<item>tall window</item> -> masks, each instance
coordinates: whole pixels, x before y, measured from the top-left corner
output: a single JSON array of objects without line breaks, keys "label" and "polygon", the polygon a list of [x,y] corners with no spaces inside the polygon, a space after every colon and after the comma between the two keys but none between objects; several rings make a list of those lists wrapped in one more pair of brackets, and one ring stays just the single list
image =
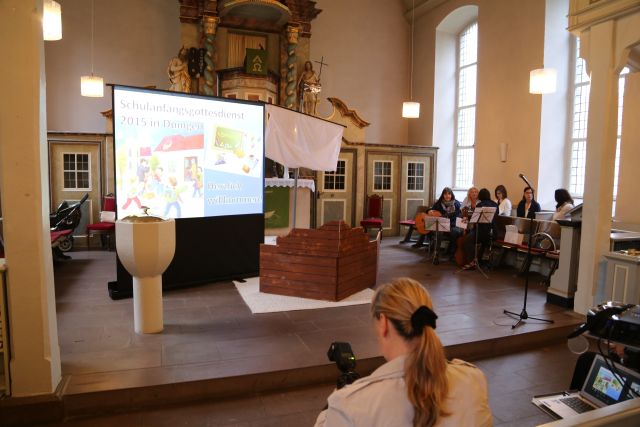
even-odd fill
[{"label": "tall window", "polygon": [[618,85],[618,103],[617,126],[616,154],[615,157],[614,183],[613,192],[613,200],[612,215],[615,215],[615,209],[617,194],[619,174],[620,152],[622,125],[623,104],[626,76],[629,72],[629,67],[624,67],[619,76]]},{"label": "tall window", "polygon": [[407,191],[424,191],[424,168],[425,164],[422,162],[407,162]]},{"label": "tall window", "polygon": [[584,60],[578,56],[580,47],[579,39],[575,38],[575,64],[573,101],[570,166],[569,191],[573,196],[582,197],[584,192],[584,185],[586,158],[586,149],[588,110],[590,87],[590,79],[586,71],[586,65]]},{"label": "tall window", "polygon": [[474,22],[463,30],[458,39],[457,86],[456,120],[455,181],[455,188],[467,188],[471,186],[473,181],[474,167],[475,133],[476,107],[477,54],[477,22]]},{"label": "tall window", "polygon": [[90,190],[90,173],[89,154],[85,153],[63,153],[63,173],[64,177],[63,181],[65,190]]},{"label": "tall window", "polygon": [[345,160],[338,160],[336,170],[335,172],[324,172],[324,189],[336,191],[345,190],[346,176],[346,164]]}]

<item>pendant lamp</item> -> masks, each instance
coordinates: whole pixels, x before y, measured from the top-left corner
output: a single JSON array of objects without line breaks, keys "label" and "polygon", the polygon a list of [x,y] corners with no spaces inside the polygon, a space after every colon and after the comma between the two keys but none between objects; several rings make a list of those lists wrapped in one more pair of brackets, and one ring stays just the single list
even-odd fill
[{"label": "pendant lamp", "polygon": [[94,28],[95,24],[94,5],[94,1],[92,0],[91,5],[91,75],[86,75],[81,77],[81,95],[87,97],[104,97],[104,85],[103,78],[94,75],[93,64],[94,66]]},{"label": "pendant lamp", "polygon": [[412,9],[411,32],[411,54],[410,77],[410,101],[403,102],[402,117],[407,118],[419,118],[420,106],[419,102],[414,102],[412,98],[413,80],[413,65],[414,43],[414,28],[415,6],[415,0],[412,0]]},{"label": "pendant lamp", "polygon": [[60,40],[62,37],[61,12],[61,7],[58,2],[51,0],[44,0],[43,5],[43,40],[50,41]]}]

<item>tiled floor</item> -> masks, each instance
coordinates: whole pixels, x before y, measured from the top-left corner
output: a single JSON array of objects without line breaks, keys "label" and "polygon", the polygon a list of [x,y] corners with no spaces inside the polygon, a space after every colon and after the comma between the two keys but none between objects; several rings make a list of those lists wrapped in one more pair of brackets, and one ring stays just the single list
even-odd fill
[{"label": "tiled floor", "polygon": [[[253,315],[244,303],[232,283],[226,282],[168,292],[164,296],[164,313],[165,329],[162,334],[138,335],[133,330],[132,300],[111,301],[107,293],[107,282],[115,279],[115,253],[106,251],[72,252],[72,260],[56,266],[56,294],[58,314],[58,328],[63,374],[67,380],[65,396],[80,396],[84,393],[126,389],[278,371],[296,368],[327,367],[326,351],[332,341],[349,341],[361,361],[380,356],[371,328],[368,305]],[[435,266],[425,260],[425,253],[400,244],[395,237],[383,240],[378,282],[382,283],[398,276],[407,276],[417,279],[431,292],[438,317],[438,334],[450,352],[466,343],[509,337],[526,341],[529,333],[574,325],[582,319],[570,311],[546,303],[544,288],[532,276],[527,313],[554,319],[556,324],[550,325],[531,320],[513,331],[510,326],[514,322],[502,314],[503,309],[521,312],[524,280],[509,269],[490,271],[488,280],[475,271],[460,272],[453,264],[445,263]],[[508,381],[509,374],[493,366],[488,366],[487,376],[495,375],[500,386],[492,395],[505,389],[506,397],[498,401],[497,421],[510,421],[515,418],[500,415],[500,405],[532,385],[516,375],[513,383]],[[255,418],[242,425],[270,425],[268,419],[276,420],[282,414],[285,423],[292,413],[270,414],[271,408],[263,408]],[[316,411],[311,409],[302,417],[303,425],[310,423]],[[500,352],[486,344],[482,352],[489,357]],[[316,391],[297,391],[325,396],[330,388],[321,387]],[[221,405],[222,413],[235,404],[215,402],[205,407]],[[233,415],[243,419],[251,416],[253,410]],[[278,395],[255,396],[260,401]],[[134,413],[123,417],[140,417],[142,423],[146,418]],[[217,409],[205,419],[219,416]],[[527,367],[537,367],[535,360]],[[536,415],[525,411],[522,416]],[[146,417],[159,411],[148,411]]]},{"label": "tiled floor", "polygon": [[[55,425],[60,427],[145,426],[226,426],[263,427],[267,426],[292,427],[312,426],[320,410],[326,403],[326,399],[333,389],[333,384],[291,390],[277,393],[257,394],[241,399],[191,404],[103,417],[73,420]],[[566,389],[569,384],[576,357],[562,344],[527,352],[476,361],[475,364],[483,370],[489,382],[490,403],[494,416],[494,426],[499,427],[515,426],[522,427],[534,426],[552,420],[529,402],[532,396]]]}]

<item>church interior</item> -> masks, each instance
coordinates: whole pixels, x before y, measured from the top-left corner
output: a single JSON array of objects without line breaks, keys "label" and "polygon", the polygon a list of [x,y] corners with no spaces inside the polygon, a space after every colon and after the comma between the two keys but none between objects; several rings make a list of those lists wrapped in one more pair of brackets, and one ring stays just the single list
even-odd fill
[{"label": "church interior", "polygon": [[[568,389],[580,353],[613,343],[590,328],[596,306],[615,300],[630,332],[618,343],[640,371],[640,215],[636,206],[634,166],[640,155],[640,0],[5,0],[0,2],[0,40],[9,60],[0,70],[0,397],[0,425],[314,425],[340,372],[326,354],[332,342],[350,342],[362,377],[386,362],[372,327],[371,297],[380,286],[402,276],[416,280],[431,294],[445,356],[473,362],[486,375],[493,425],[638,425],[640,399],[632,399],[560,422],[530,403],[534,396]],[[126,115],[124,105],[149,110],[149,104],[124,102],[134,99],[167,99],[162,111],[212,102],[249,116],[258,110],[255,133],[235,131],[231,112],[214,126],[165,120],[163,133]],[[236,161],[244,187],[258,182],[257,210],[215,211],[211,204],[229,204],[213,190],[231,191],[242,185],[219,183]],[[278,126],[294,135],[302,150],[277,137]],[[566,337],[583,324],[589,339]],[[58,16],[59,26],[47,29],[51,14]],[[155,273],[140,273],[142,263]]]}]

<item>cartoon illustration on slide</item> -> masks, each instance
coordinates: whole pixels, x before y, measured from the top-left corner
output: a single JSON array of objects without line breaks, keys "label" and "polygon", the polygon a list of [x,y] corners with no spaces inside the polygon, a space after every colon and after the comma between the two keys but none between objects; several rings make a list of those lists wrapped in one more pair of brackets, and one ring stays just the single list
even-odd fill
[{"label": "cartoon illustration on slide", "polygon": [[174,176],[168,178],[169,184],[166,189],[165,192],[166,208],[165,206],[164,216],[168,217],[170,212],[172,208],[175,208],[175,214],[172,218],[182,218],[181,208],[181,204],[183,201],[179,195],[184,191],[184,187],[182,186],[179,187],[177,180]]},{"label": "cartoon illustration on slide", "polygon": [[205,164],[207,169],[247,176],[258,176],[261,172],[260,168],[255,168],[259,163],[258,157],[261,156],[262,144],[262,136],[253,135],[243,131],[221,126],[213,126],[205,129],[205,139],[207,142],[205,152]]},{"label": "cartoon illustration on slide", "polygon": [[[125,178],[118,182],[118,192],[128,195],[126,201],[120,206],[121,214],[140,214],[142,205],[150,208],[150,213],[178,218],[202,216],[204,211],[204,200],[203,196],[204,174],[201,166],[204,162],[204,137],[202,133],[190,135],[181,135],[173,132],[156,139],[157,146],[148,137],[143,144],[135,142],[134,135],[130,135],[127,144],[134,147],[119,155],[117,166]],[[195,189],[192,193],[185,190],[191,186]]]}]

